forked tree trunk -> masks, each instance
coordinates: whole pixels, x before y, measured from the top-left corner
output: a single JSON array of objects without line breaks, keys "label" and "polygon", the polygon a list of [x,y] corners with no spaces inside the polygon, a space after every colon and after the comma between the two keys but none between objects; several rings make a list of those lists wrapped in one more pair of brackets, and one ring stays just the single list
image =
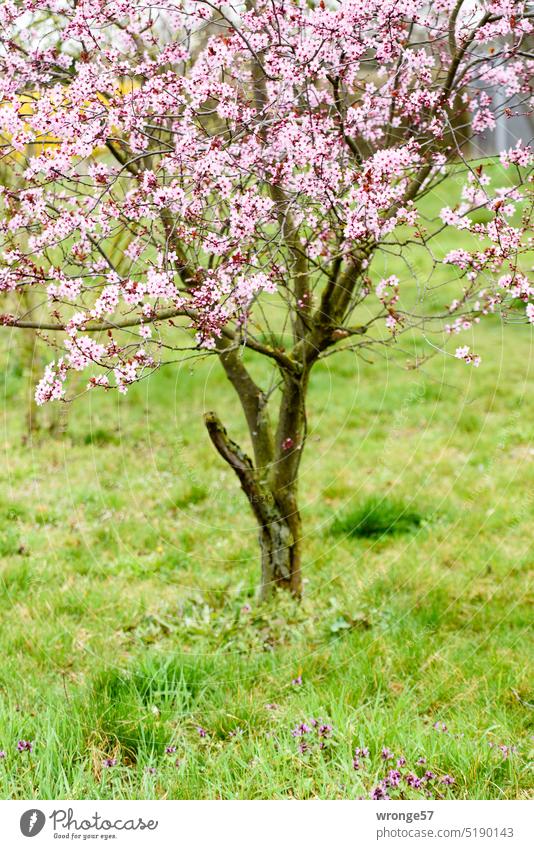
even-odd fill
[{"label": "forked tree trunk", "polygon": [[277,497],[265,480],[260,475],[247,455],[229,436],[216,414],[210,411],[205,416],[205,423],[212,442],[217,451],[235,472],[247,497],[259,526],[259,542],[261,554],[261,598],[265,599],[277,588],[288,590],[296,597],[300,597],[302,589],[301,566],[301,523],[297,506],[296,483],[281,497]]}]

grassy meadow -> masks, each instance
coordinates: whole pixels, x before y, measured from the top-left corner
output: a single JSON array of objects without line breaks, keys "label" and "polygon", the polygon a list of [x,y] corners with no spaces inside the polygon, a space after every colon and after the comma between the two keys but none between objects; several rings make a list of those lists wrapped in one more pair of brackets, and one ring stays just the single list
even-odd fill
[{"label": "grassy meadow", "polygon": [[[403,775],[391,798],[525,798],[531,795],[532,714],[528,644],[534,477],[532,328],[493,316],[477,327],[474,348],[484,359],[478,371],[441,354],[418,369],[404,368],[404,359],[386,355],[368,362],[348,353],[325,359],[312,374],[309,402],[309,438],[302,465],[301,497],[305,532],[305,596],[301,605],[282,597],[261,606],[255,601],[259,569],[255,526],[236,479],[212,449],[202,423],[202,412],[215,408],[236,439],[246,439],[236,402],[214,358],[163,369],[125,396],[89,394],[61,411],[52,435],[45,429],[53,413],[40,410],[41,432],[27,435],[28,376],[14,332],[6,332],[1,357],[2,456],[0,502],[0,793],[3,798],[367,798],[390,769]],[[420,339],[412,352],[424,352]]]}]

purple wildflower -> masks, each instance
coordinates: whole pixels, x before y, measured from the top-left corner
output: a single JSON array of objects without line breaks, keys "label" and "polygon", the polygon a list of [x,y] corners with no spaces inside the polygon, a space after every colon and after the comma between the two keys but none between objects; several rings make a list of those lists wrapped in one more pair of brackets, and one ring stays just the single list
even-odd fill
[{"label": "purple wildflower", "polygon": [[116,758],[109,757],[105,759],[104,759],[102,763],[102,766],[106,768],[110,768],[116,766],[117,762]]},{"label": "purple wildflower", "polygon": [[239,726],[229,732],[228,735],[229,738],[233,738],[242,736],[244,734],[244,730]]},{"label": "purple wildflower", "polygon": [[300,674],[293,679],[292,678],[291,684],[294,686],[299,686],[303,683],[301,674]]},{"label": "purple wildflower", "polygon": [[455,783],[455,781],[454,777],[448,774],[441,777],[441,783],[447,785],[451,785]]},{"label": "purple wildflower", "polygon": [[434,723],[433,728],[438,731],[440,731],[446,734],[448,730],[446,724],[438,721]]},{"label": "purple wildflower", "polygon": [[397,770],[390,770],[387,775],[385,782],[387,786],[394,787],[398,787],[401,777],[401,773]]},{"label": "purple wildflower", "polygon": [[405,766],[407,762],[405,757],[403,756],[402,756],[397,759],[397,767],[399,767],[400,768]]},{"label": "purple wildflower", "polygon": [[425,757],[421,757],[415,762],[419,765],[423,765],[426,764],[426,759]]},{"label": "purple wildflower", "polygon": [[28,752],[32,752],[33,748],[33,744],[31,741],[23,740],[19,740],[17,744],[17,748],[19,752],[28,751]]},{"label": "purple wildflower", "polygon": [[434,780],[436,777],[436,776],[432,771],[428,770],[427,770],[424,775],[425,780],[428,781]]},{"label": "purple wildflower", "polygon": [[405,776],[406,783],[411,787],[415,789],[419,789],[422,785],[422,780],[418,776],[413,773],[409,773],[409,774]]},{"label": "purple wildflower", "polygon": [[277,710],[279,707],[280,706],[276,703],[269,703],[265,705],[266,709],[272,711]]},{"label": "purple wildflower", "polygon": [[366,747],[356,747],[355,752],[355,756],[358,757],[369,757],[370,752],[368,748]]},{"label": "purple wildflower", "polygon": [[386,791],[386,790],[382,784],[378,784],[372,791],[369,797],[374,800],[389,800],[390,798]]},{"label": "purple wildflower", "polygon": [[330,737],[332,735],[333,729],[331,725],[325,724],[321,724],[318,729],[318,733],[319,737],[326,738]]},{"label": "purple wildflower", "polygon": [[175,753],[177,749],[177,747],[173,745],[170,745],[165,747],[165,754],[170,755]]},{"label": "purple wildflower", "polygon": [[394,754],[391,750],[386,747],[385,746],[382,750],[381,755],[382,759],[386,761],[389,760],[393,759],[394,755]]},{"label": "purple wildflower", "polygon": [[509,746],[502,744],[501,743],[498,747],[501,752],[503,756],[503,759],[506,759],[517,750],[515,746]]},{"label": "purple wildflower", "polygon": [[361,765],[359,759],[356,757],[354,757],[352,762],[353,768],[356,771],[360,769]]},{"label": "purple wildflower", "polygon": [[301,740],[299,743],[299,750],[301,754],[305,753],[309,750],[310,746],[309,745],[305,740]]},{"label": "purple wildflower", "polygon": [[305,723],[301,723],[291,731],[292,736],[295,737],[303,736],[305,734],[309,733],[312,729]]},{"label": "purple wildflower", "polygon": [[147,774],[154,775],[156,774],[156,768],[154,767],[147,767],[146,770]]},{"label": "purple wildflower", "polygon": [[205,738],[207,735],[207,731],[201,726],[197,726],[197,731],[199,735],[201,738]]}]

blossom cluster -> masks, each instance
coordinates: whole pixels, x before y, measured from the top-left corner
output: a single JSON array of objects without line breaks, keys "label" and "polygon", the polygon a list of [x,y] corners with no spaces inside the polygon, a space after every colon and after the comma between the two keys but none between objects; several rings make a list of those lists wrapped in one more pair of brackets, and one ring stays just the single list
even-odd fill
[{"label": "blossom cluster", "polygon": [[301,722],[291,730],[291,735],[299,740],[298,748],[300,753],[303,754],[310,752],[315,747],[321,750],[326,748],[329,741],[332,737],[334,729],[332,725],[325,722],[321,719],[312,718],[307,722]]},{"label": "blossom cluster", "polygon": [[[173,328],[192,332],[191,348],[216,350],[228,329],[241,340],[265,313],[254,311],[258,300],[276,296],[297,317],[314,307],[314,294],[341,269],[357,268],[362,281],[346,310],[366,299],[375,316],[383,318],[390,342],[411,320],[400,308],[400,280],[394,274],[372,287],[364,276],[374,253],[400,230],[412,241],[425,245],[424,228],[417,199],[442,179],[443,170],[458,154],[466,113],[472,134],[491,132],[509,106],[502,107],[502,94],[526,111],[533,67],[524,46],[533,28],[524,0],[481,0],[458,7],[450,0],[384,0],[320,2],[261,0],[253,5],[187,0],[29,0],[1,4],[4,51],[0,53],[0,126],[10,178],[0,189],[0,294],[11,306],[24,290],[39,292],[40,314],[65,331],[58,356],[47,368],[35,394],[38,403],[63,398],[68,372],[89,370],[88,386],[125,389],[163,361],[168,348],[184,348]],[[459,310],[481,316],[513,296],[524,300],[527,319],[534,321],[532,293],[517,262],[529,245],[527,219],[518,220],[529,182],[520,174],[532,164],[532,151],[520,142],[499,157],[513,184],[491,190],[484,173],[472,170],[458,206],[442,208],[440,222],[480,241],[476,251],[460,246],[441,259],[457,269],[465,283],[456,301]],[[20,324],[11,308],[0,315],[0,325]],[[472,213],[482,206],[491,213],[482,223]],[[105,332],[105,340],[89,341],[88,332]],[[497,276],[509,283],[478,285]]]},{"label": "blossom cluster", "polygon": [[[388,800],[392,798],[405,798],[406,793],[411,794],[415,791],[428,798],[441,797],[439,786],[445,787],[455,785],[455,778],[449,774],[445,774],[426,768],[427,762],[426,757],[420,756],[416,761],[413,768],[409,768],[407,758],[403,755],[397,755],[385,745],[380,752],[380,760],[386,770],[385,774],[372,788],[369,793],[369,798],[376,800]],[[357,771],[366,771],[371,755],[369,748],[365,746],[359,746],[354,749],[353,769]]]}]

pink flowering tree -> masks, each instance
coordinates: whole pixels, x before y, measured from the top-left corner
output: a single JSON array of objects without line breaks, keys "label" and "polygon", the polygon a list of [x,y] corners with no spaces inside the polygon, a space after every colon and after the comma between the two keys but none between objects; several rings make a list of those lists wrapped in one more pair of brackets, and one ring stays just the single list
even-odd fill
[{"label": "pink flowering tree", "polygon": [[[54,353],[36,389],[36,402],[69,401],[69,375],[86,370],[88,390],[120,392],[183,353],[216,356],[241,404],[251,440],[246,450],[234,442],[215,412],[206,413],[205,425],[216,450],[237,476],[259,525],[263,595],[277,585],[301,593],[301,523],[298,506],[298,474],[306,439],[306,398],[313,366],[339,349],[361,353],[396,345],[402,334],[422,330],[437,348],[509,301],[524,301],[525,319],[534,322],[533,290],[523,269],[529,242],[528,169],[533,157],[525,138],[499,156],[508,176],[503,187],[476,158],[476,136],[515,114],[528,115],[533,65],[528,49],[533,17],[524,0],[256,0],[224,3],[217,0],[6,0],[0,5],[0,128],[3,160],[15,177],[0,195],[0,292],[5,302],[0,321],[6,328],[31,328],[48,340]],[[408,247],[430,252],[433,263],[447,263],[456,287],[452,299],[415,278],[403,256]],[[444,180],[452,167],[466,173],[462,198],[431,221],[423,218],[421,200]],[[440,257],[435,238],[446,227],[458,232],[458,248]],[[480,357],[459,337],[450,352],[475,367]],[[268,362],[273,374],[264,386],[255,378],[254,358]],[[373,270],[385,254],[395,273],[379,278]],[[32,310],[25,309],[24,292],[32,292]]]}]

